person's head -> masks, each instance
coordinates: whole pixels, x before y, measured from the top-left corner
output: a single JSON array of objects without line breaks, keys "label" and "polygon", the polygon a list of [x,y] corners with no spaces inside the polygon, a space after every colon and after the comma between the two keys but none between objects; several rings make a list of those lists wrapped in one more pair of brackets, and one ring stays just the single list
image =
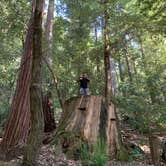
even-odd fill
[{"label": "person's head", "polygon": [[84,76],[82,77],[87,77],[87,72],[84,71],[82,75]]}]

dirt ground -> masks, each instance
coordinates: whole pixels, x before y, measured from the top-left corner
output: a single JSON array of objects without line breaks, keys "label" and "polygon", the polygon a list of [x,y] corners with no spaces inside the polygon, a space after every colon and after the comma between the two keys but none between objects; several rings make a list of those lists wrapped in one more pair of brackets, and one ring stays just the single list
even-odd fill
[{"label": "dirt ground", "polygon": [[[153,166],[152,161],[151,163],[150,151],[147,138],[143,135],[138,134],[136,130],[131,129],[129,125],[123,123],[123,127],[122,125],[123,130],[122,132],[123,140],[127,145],[129,144],[138,146],[143,152],[143,156],[140,158],[136,158],[130,161],[130,162],[110,161],[107,162],[107,166]],[[56,156],[54,150],[54,148],[49,145],[43,145],[40,151],[39,157],[37,162],[38,162],[37,166],[81,166],[81,161],[68,160],[63,153],[59,156]],[[2,161],[0,161],[0,166],[20,166],[23,156],[20,156],[6,163]],[[162,139],[166,139],[166,138],[161,136],[161,137],[158,138],[162,141]],[[161,166],[166,166],[166,163],[163,163],[162,161]]]}]

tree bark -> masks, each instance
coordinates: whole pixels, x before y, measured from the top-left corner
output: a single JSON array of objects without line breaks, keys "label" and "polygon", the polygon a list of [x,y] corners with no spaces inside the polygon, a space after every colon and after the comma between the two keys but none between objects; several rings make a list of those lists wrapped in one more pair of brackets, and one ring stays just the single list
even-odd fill
[{"label": "tree bark", "polygon": [[63,111],[63,102],[62,97],[60,91],[59,84],[59,80],[58,79],[51,68],[47,60],[45,58],[44,60],[47,66],[49,71],[50,71],[53,81],[54,82],[57,93],[57,95],[60,105]]},{"label": "tree bark", "polygon": [[63,108],[63,103],[61,95],[59,88],[59,81],[57,77],[51,68],[51,65],[50,60],[52,61],[51,55],[52,47],[52,41],[53,27],[54,11],[54,0],[49,0],[49,4],[48,9],[46,25],[45,29],[46,29],[45,35],[46,39],[46,52],[44,56],[45,58],[44,60],[52,76],[52,78],[54,82],[57,93],[57,97],[59,101],[59,103],[61,107],[62,110]]},{"label": "tree bark", "polygon": [[104,3],[104,56],[105,72],[105,94],[106,102],[108,103],[110,102],[111,90],[111,80],[110,63],[110,49],[111,51],[110,46],[110,32],[108,23],[109,19],[108,6],[108,0],[105,0]]},{"label": "tree bark", "polygon": [[49,3],[47,17],[46,26],[45,30],[46,28],[46,34],[45,32],[46,36],[46,43],[47,49],[46,54],[45,56],[50,58],[50,53],[52,49],[52,40],[53,26],[54,10],[54,0],[49,0]]},{"label": "tree bark", "polygon": [[135,60],[134,58],[132,61],[133,62],[133,66],[134,74],[136,82],[138,82],[137,77],[137,70]]},{"label": "tree bark", "polygon": [[134,81],[133,80],[133,76],[131,70],[131,68],[128,57],[129,53],[128,52],[128,50],[127,42],[124,35],[124,47],[125,45],[124,52],[126,62],[127,68],[128,73],[130,82]]},{"label": "tree bark", "polygon": [[53,101],[51,92],[47,92],[49,93],[45,95],[43,99],[43,105],[44,121],[44,132],[52,132],[56,127],[56,125],[54,117],[54,112]]},{"label": "tree bark", "polygon": [[160,159],[159,144],[159,140],[153,135],[149,135],[149,142],[151,155],[153,164],[155,165],[153,166],[160,166]]},{"label": "tree bark", "polygon": [[[43,58],[49,70],[50,71],[53,78],[51,79],[56,80],[54,78],[54,72],[51,70],[52,60],[51,54],[52,50],[52,39],[53,27],[54,9],[54,0],[49,0],[48,10],[47,14],[47,18],[46,22],[45,31],[46,49],[44,56],[44,58]],[[50,91],[49,89],[46,95],[43,99],[43,103],[44,119],[45,124],[44,127],[44,131],[46,132],[50,132],[54,130],[55,128],[54,111],[54,110],[52,107],[52,110],[48,104],[49,100],[53,101],[52,100],[48,94],[52,93]],[[56,87],[58,99],[59,99],[59,91],[57,89],[57,83],[58,82],[54,81]],[[51,84],[51,80],[50,78],[49,80],[49,84]],[[62,106],[62,103],[60,103],[60,106]],[[51,106],[53,107],[53,105]]]},{"label": "tree bark", "polygon": [[108,155],[112,158],[117,158],[124,159],[124,152],[126,156],[126,151],[121,149],[121,142],[119,142],[119,137],[118,130],[116,122],[115,107],[113,103],[108,107],[108,105],[105,101],[104,97],[100,96],[96,96],[90,95],[92,96],[84,96],[74,97],[68,100],[64,104],[64,111],[61,117],[59,125],[54,136],[53,140],[58,150],[65,152],[68,157],[73,159],[78,159],[80,154],[79,152],[81,147],[82,143],[88,143],[92,148],[99,139],[103,140],[106,145],[106,151]]},{"label": "tree bark", "polygon": [[[97,141],[98,137],[105,138],[106,138],[106,129],[107,117],[107,113],[104,101],[104,97],[100,96],[94,96],[90,95],[92,96],[84,96],[74,97],[68,100],[64,103],[64,110],[60,120],[60,122],[55,134],[54,138],[54,142],[58,145],[55,147],[60,147],[66,154],[69,158],[78,158],[79,152],[77,155],[77,151],[79,151],[81,144],[79,143],[83,142],[85,143],[87,142],[92,145],[93,144]],[[87,109],[80,109],[84,107]]]},{"label": "tree bark", "polygon": [[116,117],[116,111],[115,113],[116,109],[115,107],[112,103],[111,107],[110,104],[107,109],[108,109],[107,125],[106,134],[107,132],[107,154],[108,154],[110,158],[114,159],[118,157],[118,151],[120,150],[120,146],[118,132],[116,121],[117,120]]},{"label": "tree bark", "polygon": [[165,141],[162,146],[162,157],[161,155],[162,159],[163,160],[166,162],[166,141]]},{"label": "tree bark", "polygon": [[124,151],[124,150],[121,149],[122,146],[121,145],[120,138],[117,126],[118,120],[116,116],[116,108],[112,102],[111,104],[111,97],[113,94],[114,93],[115,95],[115,74],[113,68],[114,68],[112,59],[111,58],[110,36],[109,21],[109,13],[108,9],[109,5],[109,0],[105,0],[103,4],[104,6],[104,54],[105,74],[105,100],[107,109],[107,120],[106,127],[107,151],[107,155],[111,157],[113,159],[118,159]]},{"label": "tree bark", "polygon": [[113,96],[117,95],[116,94],[116,75],[114,63],[113,55],[111,54],[113,54],[113,50],[111,51],[110,52],[110,65],[111,79],[111,87]]},{"label": "tree bark", "polygon": [[123,72],[122,69],[121,58],[119,56],[118,61],[118,65],[119,71],[120,81],[123,82],[124,82]]},{"label": "tree bark", "polygon": [[35,166],[37,165],[36,160],[38,156],[40,147],[42,142],[42,135],[44,126],[43,125],[44,123],[42,106],[41,87],[41,74],[42,54],[42,16],[44,1],[42,0],[35,0],[36,4],[34,14],[34,28],[33,45],[33,49],[32,70],[32,76],[30,88],[30,101],[31,123],[31,127],[30,132],[25,150],[22,166]]},{"label": "tree bark", "polygon": [[[97,24],[96,22],[94,26],[95,38],[95,43],[97,49],[98,40],[97,29]],[[97,69],[97,73],[101,72],[100,71],[100,59],[99,55],[97,55],[96,60]]]},{"label": "tree bark", "polygon": [[133,78],[130,65],[128,57],[128,52],[126,47],[125,52],[125,58],[127,67],[128,71],[127,69],[128,73],[130,82],[134,81],[133,80]]},{"label": "tree bark", "polygon": [[26,141],[28,135],[30,123],[30,96],[29,91],[31,76],[32,60],[32,56],[33,26],[34,22],[33,18],[33,14],[32,14],[30,19],[26,38],[24,46],[24,50],[23,55],[21,61],[17,83],[15,94],[12,101],[12,109],[10,113],[9,118],[7,122],[5,130],[1,144],[1,148],[3,152],[4,156],[4,158],[6,154],[9,154],[5,157],[9,156],[10,150],[12,154],[16,154],[16,153],[12,151],[15,151],[23,147]]}]

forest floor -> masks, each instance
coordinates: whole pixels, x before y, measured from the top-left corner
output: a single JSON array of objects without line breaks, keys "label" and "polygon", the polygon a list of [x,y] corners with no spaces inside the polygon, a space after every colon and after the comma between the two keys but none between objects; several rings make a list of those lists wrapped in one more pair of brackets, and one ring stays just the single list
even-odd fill
[{"label": "forest floor", "polygon": [[[138,132],[130,127],[128,124],[124,123],[122,125],[122,133],[125,144],[130,144],[132,149],[133,148],[137,148],[141,151],[142,149],[142,152],[140,153],[134,149],[133,149],[134,153],[130,155],[132,156],[131,157],[130,161],[126,162],[114,161],[109,161],[107,162],[107,166],[153,166],[151,161],[150,152],[150,151],[147,138],[143,135],[138,134]],[[81,166],[81,161],[68,160],[64,154],[58,155],[60,156],[55,155],[55,149],[53,148],[49,145],[43,145],[40,151],[40,154],[37,162],[38,162],[37,166]],[[5,163],[1,161],[0,162],[0,166],[19,166],[22,160],[23,156],[20,156],[10,161]],[[160,140],[165,139],[164,137],[159,137]],[[166,164],[162,163],[162,166],[166,166]]]},{"label": "forest floor", "polygon": [[[122,136],[124,144],[126,144],[129,148],[129,150],[133,153],[131,154],[130,155],[130,161],[125,162],[117,161],[108,161],[107,166],[153,166],[151,158],[149,145],[148,138],[143,134],[139,134],[139,132],[131,127],[129,124],[124,121],[121,121],[120,127],[122,130]],[[159,141],[161,142],[166,141],[166,136],[158,136]],[[161,161],[161,166],[166,166],[166,163],[162,162]]]}]

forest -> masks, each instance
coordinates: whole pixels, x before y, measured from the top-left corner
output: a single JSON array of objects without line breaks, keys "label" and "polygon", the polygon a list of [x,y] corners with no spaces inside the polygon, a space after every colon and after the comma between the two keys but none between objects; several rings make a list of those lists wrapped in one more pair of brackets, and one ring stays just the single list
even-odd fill
[{"label": "forest", "polygon": [[166,165],[166,9],[166,0],[161,0],[0,0],[0,7],[0,123],[0,166],[162,166]]}]

